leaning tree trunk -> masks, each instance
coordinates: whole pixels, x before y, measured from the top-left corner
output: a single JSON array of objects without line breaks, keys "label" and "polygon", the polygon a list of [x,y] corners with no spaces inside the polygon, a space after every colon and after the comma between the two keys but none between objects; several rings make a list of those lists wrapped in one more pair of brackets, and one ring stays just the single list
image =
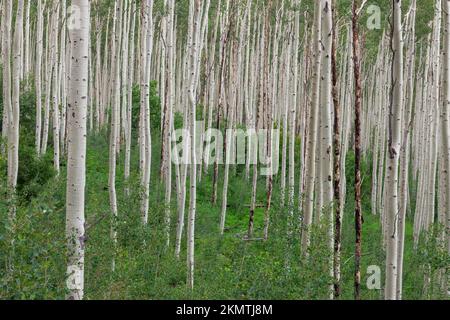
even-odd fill
[{"label": "leaning tree trunk", "polygon": [[79,28],[69,28],[69,36],[72,55],[72,61],[70,69],[69,85],[68,106],[70,116],[68,120],[68,147],[66,209],[66,232],[68,251],[68,257],[67,274],[69,278],[67,282],[67,299],[78,300],[83,299],[84,289],[84,280],[85,220],[84,213],[85,193],[85,175],[87,119],[87,99],[88,89],[87,85],[88,71],[88,56],[90,20],[90,0],[72,0],[72,4],[80,8]]}]

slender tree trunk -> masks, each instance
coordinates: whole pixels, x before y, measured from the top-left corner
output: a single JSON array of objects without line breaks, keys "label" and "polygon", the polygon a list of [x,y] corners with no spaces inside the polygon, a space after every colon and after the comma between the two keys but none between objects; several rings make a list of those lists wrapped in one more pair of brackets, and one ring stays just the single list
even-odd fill
[{"label": "slender tree trunk", "polygon": [[313,77],[312,102],[309,120],[309,130],[307,152],[308,155],[305,181],[306,181],[305,199],[303,207],[303,225],[301,239],[302,250],[304,255],[308,255],[307,251],[310,245],[310,228],[312,221],[314,209],[314,190],[316,166],[316,141],[320,95],[321,64],[322,56],[322,41],[321,37],[322,31],[321,24],[322,18],[321,1],[316,1],[314,15],[315,26],[314,37],[314,60]]},{"label": "slender tree trunk", "polygon": [[[30,71],[30,55],[31,57],[30,50],[30,16],[31,0],[28,0],[27,2],[25,16],[25,33],[23,41],[24,41],[24,52],[23,56],[24,70],[24,76],[28,78]],[[28,85],[28,79],[26,79],[27,83]]]},{"label": "slender tree trunk", "polygon": [[392,0],[393,13],[392,18],[392,36],[391,49],[393,53],[392,78],[392,93],[390,110],[389,115],[389,132],[387,190],[387,206],[386,210],[387,226],[386,282],[385,289],[385,299],[390,300],[395,300],[397,293],[396,288],[398,272],[397,268],[398,260],[398,250],[397,246],[398,232],[398,212],[399,208],[398,201],[398,180],[399,158],[401,139],[400,135],[401,121],[401,113],[403,102],[403,49],[401,13],[402,0]]},{"label": "slender tree trunk", "polygon": [[[191,47],[189,51],[189,62],[191,74],[188,89],[189,104],[190,130],[190,203],[187,231],[187,285],[189,289],[193,290],[194,284],[194,262],[195,240],[195,230],[197,178],[196,140],[196,111],[197,103],[196,99],[197,85],[198,68],[200,56],[201,38],[202,2],[198,0],[190,0],[190,6],[193,7],[191,20],[192,22],[192,33],[187,35],[192,38],[191,43]],[[204,14],[208,15],[208,8],[209,4],[207,2]]]},{"label": "slender tree trunk", "polygon": [[36,57],[35,76],[36,98],[36,114],[35,143],[36,153],[39,157],[41,148],[41,141],[42,119],[42,73],[41,68],[42,64],[43,42],[43,14],[44,8],[42,4],[42,0],[38,0],[37,5],[37,16],[36,39]]},{"label": "slender tree trunk", "polygon": [[[121,10],[121,1],[115,3],[115,10],[113,22],[114,25],[112,35],[114,41],[112,45],[112,53],[113,57],[112,62],[112,82],[113,92],[111,104],[111,122],[110,137],[109,160],[109,192],[111,215],[111,239],[112,239],[115,251],[117,240],[117,221],[118,211],[116,189],[116,167],[117,145],[117,132],[118,134],[117,126],[120,126],[120,120],[117,116],[120,105],[120,71],[119,67],[120,55],[120,47],[119,43],[120,33],[119,29]],[[112,261],[112,271],[115,271],[115,252]]]},{"label": "slender tree trunk", "polygon": [[[288,185],[289,189],[288,199],[289,221],[288,229],[290,233],[294,225],[293,217],[294,219],[294,205],[295,183],[295,155],[296,133],[296,126],[298,102],[298,90],[299,66],[299,48],[300,42],[299,38],[300,26],[300,12],[294,12],[293,53],[293,60],[291,63],[293,67],[292,97],[292,102],[290,113],[290,118],[289,157],[289,181]],[[296,1],[295,5],[298,7],[301,1]]]},{"label": "slender tree trunk", "polygon": [[141,138],[141,152],[143,161],[142,166],[141,183],[143,190],[143,195],[141,201],[141,214],[144,225],[148,223],[149,198],[150,186],[151,151],[150,113],[150,71],[152,54],[153,36],[153,0],[145,0],[142,4],[142,31],[141,38],[143,45],[141,43],[141,54],[143,66],[141,73]]},{"label": "slender tree trunk", "polygon": [[[11,88],[12,84],[11,75],[11,50],[12,28],[12,13],[13,7],[12,0],[3,0],[2,33],[2,66],[3,72],[2,76],[3,82],[3,111],[2,136],[5,140],[9,140],[9,118],[12,113],[12,103]],[[9,147],[6,152],[9,157]],[[8,178],[9,180],[9,173]]]},{"label": "slender tree trunk", "polygon": [[19,144],[20,100],[20,89],[21,69],[23,60],[21,44],[23,36],[23,17],[24,5],[23,0],[19,0],[17,4],[17,12],[16,17],[12,52],[13,56],[12,66],[12,103],[8,119],[9,122],[8,127],[8,186],[11,193],[11,199],[10,218],[14,221],[16,212],[15,203],[15,197],[19,165]]},{"label": "slender tree trunk", "polygon": [[340,195],[341,191],[340,173],[341,151],[340,120],[341,114],[339,97],[338,78],[336,55],[337,40],[338,36],[337,32],[336,19],[337,15],[336,10],[336,0],[332,2],[333,27],[332,34],[332,50],[331,55],[332,77],[332,92],[334,111],[333,141],[334,151],[334,170],[333,174],[334,180],[334,224],[334,258],[333,266],[334,288],[334,298],[339,299],[341,295],[341,264],[340,266],[341,257],[341,199]]},{"label": "slender tree trunk", "polygon": [[67,93],[67,67],[66,63],[67,57],[66,43],[67,21],[67,13],[66,0],[61,0],[61,10],[62,16],[61,29],[60,52],[60,59],[59,57],[60,71],[59,78],[61,111],[60,122],[60,132],[59,136],[60,144],[60,153],[65,154],[66,138],[66,127]]},{"label": "slender tree trunk", "polygon": [[67,299],[74,300],[82,300],[84,293],[84,281],[85,221],[84,213],[86,173],[85,164],[86,159],[87,107],[87,99],[88,89],[87,85],[88,71],[88,55],[90,24],[90,0],[72,0],[72,4],[80,8],[79,28],[69,28],[69,35],[72,57],[70,72],[69,84],[68,107],[70,116],[68,120],[68,142],[67,184],[66,205],[66,234],[68,250],[68,259],[67,274],[69,278],[67,282]]},{"label": "slender tree trunk", "polygon": [[[444,33],[444,38],[443,61],[444,65],[443,86],[444,93],[442,114],[443,120],[443,150],[446,179],[445,193],[446,195],[446,214],[443,218],[446,222],[446,231],[444,235],[444,239],[447,238],[447,251],[450,255],[450,109],[450,43],[450,0],[443,0],[443,11],[445,16]],[[447,278],[445,278],[443,282],[447,284],[445,288],[447,292],[450,292],[448,277],[449,277],[448,268],[447,269]]]},{"label": "slender tree trunk", "polygon": [[404,90],[406,95],[405,97],[403,129],[403,140],[401,149],[400,162],[401,171],[400,174],[400,183],[399,187],[400,197],[398,225],[398,259],[397,263],[398,267],[397,288],[397,299],[402,300],[403,274],[403,267],[404,247],[405,237],[406,215],[408,199],[409,170],[410,156],[410,142],[411,120],[412,108],[414,99],[415,65],[415,24],[416,2],[417,1],[413,0],[411,4],[406,27],[408,28],[407,55],[407,61],[405,71],[407,79],[407,85]]},{"label": "slender tree trunk", "polygon": [[52,99],[53,105],[52,113],[53,137],[53,150],[54,168],[58,176],[61,168],[59,163],[60,159],[60,143],[59,139],[60,129],[59,96],[59,88],[60,90],[59,81],[58,54],[59,54],[58,49],[59,20],[59,4],[56,4],[54,8],[53,17],[54,24],[53,26],[55,30],[53,40],[53,55],[51,59],[52,61],[52,85],[53,95]]},{"label": "slender tree trunk", "polygon": [[355,90],[355,230],[356,234],[355,251],[355,263],[354,286],[354,295],[356,300],[361,300],[360,292],[361,272],[360,267],[361,253],[362,223],[361,200],[361,118],[361,89],[360,66],[359,27],[358,28],[359,18],[357,11],[357,0],[353,0],[353,7],[352,29],[353,33],[353,60],[354,68]]},{"label": "slender tree trunk", "polygon": [[130,170],[131,154],[132,132],[132,108],[133,86],[133,82],[135,59],[134,55],[135,51],[135,35],[136,13],[136,3],[133,1],[131,5],[131,12],[132,18],[130,34],[130,46],[128,62],[129,63],[128,67],[129,69],[127,83],[128,88],[127,105],[126,119],[127,123],[126,128],[127,132],[125,134],[125,162],[124,175],[127,185],[125,191],[126,195],[129,195],[129,185]]}]

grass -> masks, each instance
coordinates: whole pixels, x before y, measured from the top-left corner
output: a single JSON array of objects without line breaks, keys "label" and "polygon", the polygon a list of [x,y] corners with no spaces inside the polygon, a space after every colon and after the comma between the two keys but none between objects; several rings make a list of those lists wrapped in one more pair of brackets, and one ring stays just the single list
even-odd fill
[{"label": "grass", "polygon": [[[132,176],[129,182],[131,192],[127,198],[124,193],[125,183],[123,177],[124,160],[122,155],[118,160],[116,185],[119,207],[116,271],[111,273],[111,260],[114,253],[110,237],[110,217],[108,187],[108,140],[107,131],[89,137],[87,161],[86,214],[86,234],[85,299],[327,299],[330,280],[328,263],[330,254],[324,225],[316,226],[313,231],[310,259],[306,260],[301,256],[299,244],[299,229],[300,213],[295,210],[295,224],[290,237],[287,229],[288,209],[280,207],[279,178],[274,179],[274,192],[269,241],[242,241],[247,229],[252,182],[244,180],[243,167],[231,168],[225,235],[219,236],[219,221],[223,178],[219,176],[218,205],[211,205],[212,169],[198,185],[195,248],[195,288],[192,292],[186,288],[186,240],[184,234],[180,261],[173,256],[177,215],[175,201],[172,206],[171,241],[170,249],[164,246],[164,188],[159,179],[159,138],[154,136],[149,224],[145,227],[141,226],[139,206],[140,196],[137,149],[132,150]],[[0,247],[0,298],[27,299],[63,299],[65,282],[65,167],[60,177],[49,180],[31,201],[20,204],[17,214],[17,230],[13,250],[9,242],[6,203],[1,204]],[[367,290],[368,266],[379,266],[381,273],[380,283],[383,285],[384,253],[382,248],[380,218],[370,213],[370,180],[365,178],[363,186],[363,214],[362,298],[367,299],[382,299],[383,290]],[[406,229],[404,299],[443,298],[434,287],[423,292],[423,266],[425,261],[432,261],[435,257],[425,256],[421,250],[412,250],[412,222],[409,217]],[[347,198],[343,223],[342,272],[343,299],[353,299],[354,248],[353,199],[352,181],[349,175],[347,185]],[[255,237],[262,237],[264,208],[257,208],[255,215]],[[258,185],[257,203],[265,203],[265,179],[260,178]],[[352,172],[352,154],[347,161],[347,173]],[[363,165],[364,174],[370,176],[370,166]]]}]

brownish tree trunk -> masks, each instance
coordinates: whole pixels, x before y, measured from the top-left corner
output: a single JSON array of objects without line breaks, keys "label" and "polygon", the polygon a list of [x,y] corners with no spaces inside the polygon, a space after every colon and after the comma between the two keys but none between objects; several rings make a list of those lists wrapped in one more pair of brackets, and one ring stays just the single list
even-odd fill
[{"label": "brownish tree trunk", "polygon": [[341,296],[340,279],[340,266],[341,244],[341,216],[340,185],[340,166],[341,156],[340,121],[339,88],[338,90],[338,75],[336,57],[336,40],[337,36],[336,23],[336,11],[335,6],[336,0],[332,1],[333,21],[332,50],[331,60],[332,72],[332,94],[334,109],[334,130],[333,134],[334,156],[334,195],[335,221],[334,244],[334,258],[333,262],[334,288],[334,298],[337,299]]},{"label": "brownish tree trunk", "polygon": [[360,171],[361,157],[361,89],[360,68],[359,45],[359,32],[358,23],[357,0],[353,0],[352,21],[353,45],[354,80],[355,82],[355,179],[354,183],[355,191],[355,230],[356,234],[355,245],[355,262],[354,285],[354,296],[356,300],[360,300],[360,288],[361,274],[360,270],[361,248],[361,232],[362,226],[361,203],[361,175]]}]

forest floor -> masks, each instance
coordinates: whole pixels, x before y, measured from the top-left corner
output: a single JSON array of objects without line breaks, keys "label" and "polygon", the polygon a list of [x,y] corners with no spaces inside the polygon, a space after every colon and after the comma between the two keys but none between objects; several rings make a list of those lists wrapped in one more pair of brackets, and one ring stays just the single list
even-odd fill
[{"label": "forest floor", "polygon": [[[324,225],[317,226],[313,233],[309,260],[302,257],[299,245],[300,234],[299,227],[300,217],[298,210],[294,210],[293,230],[287,231],[288,209],[280,206],[279,177],[274,180],[274,196],[268,241],[262,241],[264,207],[256,209],[254,240],[245,241],[251,195],[251,183],[245,180],[245,166],[231,167],[225,235],[219,235],[219,221],[223,178],[219,177],[217,205],[211,205],[212,183],[212,170],[198,183],[195,243],[195,288],[192,292],[186,288],[186,239],[184,234],[180,260],[175,259],[174,248],[177,217],[176,201],[173,200],[170,247],[166,248],[164,238],[164,188],[159,179],[159,138],[154,136],[149,221],[147,228],[141,225],[139,206],[140,190],[138,180],[138,150],[132,152],[132,176],[129,183],[130,195],[125,197],[125,183],[123,179],[124,158],[119,158],[116,184],[119,204],[118,230],[118,242],[115,254],[110,235],[110,216],[108,186],[108,134],[104,132],[89,137],[87,157],[85,291],[85,299],[327,299],[332,279],[329,275],[330,253]],[[65,164],[63,160],[60,177],[52,177],[43,185],[36,187],[33,196],[23,195],[18,208],[14,250],[11,249],[7,223],[0,224],[0,298],[31,299],[63,299],[65,287]],[[370,167],[363,165],[363,182],[362,299],[383,299],[383,274],[385,257],[382,248],[380,217],[370,212]],[[432,283],[424,288],[423,263],[436,258],[427,255],[426,245],[412,251],[412,221],[408,218],[406,232],[404,283],[404,299],[443,298]],[[342,298],[353,299],[354,246],[353,195],[351,174],[347,178],[347,198],[343,220],[342,271]],[[265,179],[259,178],[257,203],[265,204]],[[7,221],[7,203],[0,202],[0,221]],[[352,155],[347,158],[347,173],[353,172]],[[111,273],[111,262],[115,255],[116,271]],[[433,263],[432,274],[439,273]],[[52,162],[50,157],[41,161]]]}]

